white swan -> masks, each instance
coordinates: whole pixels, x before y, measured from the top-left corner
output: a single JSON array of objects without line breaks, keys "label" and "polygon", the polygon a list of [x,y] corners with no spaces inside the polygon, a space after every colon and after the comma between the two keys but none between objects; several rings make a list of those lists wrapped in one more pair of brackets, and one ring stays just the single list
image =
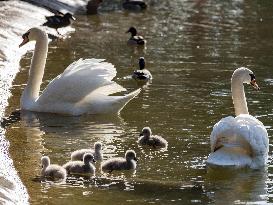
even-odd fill
[{"label": "white swan", "polygon": [[231,85],[232,96],[236,117],[225,117],[215,124],[210,137],[211,149],[211,153],[207,160],[208,165],[232,166],[237,167],[244,167],[246,166],[255,169],[266,165],[268,156],[269,147],[269,143],[267,131],[263,124],[257,119],[249,114],[244,91],[243,83],[251,84],[254,88],[259,89],[258,85],[256,83],[255,77],[252,71],[243,67],[235,70],[232,76]]},{"label": "white swan", "polygon": [[124,96],[108,96],[111,94],[127,90],[111,80],[116,76],[116,69],[112,64],[105,62],[101,59],[81,59],[73,63],[65,69],[63,73],[53,79],[39,96],[40,86],[42,82],[48,49],[48,38],[46,33],[38,28],[31,28],[28,32],[23,35],[23,42],[18,46],[21,47],[29,41],[36,41],[34,53],[31,64],[27,85],[22,94],[20,105],[22,110],[27,110],[41,112],[46,112],[73,115],[90,114],[113,113],[117,113],[132,99],[139,94],[140,89],[132,92]]}]

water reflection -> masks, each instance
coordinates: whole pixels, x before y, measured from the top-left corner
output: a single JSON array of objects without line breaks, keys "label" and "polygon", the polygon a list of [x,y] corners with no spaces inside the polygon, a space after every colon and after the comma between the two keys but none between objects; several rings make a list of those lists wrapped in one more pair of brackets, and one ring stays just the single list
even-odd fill
[{"label": "water reflection", "polygon": [[[23,180],[27,187],[33,204],[50,203],[61,204],[65,203],[84,204],[94,203],[105,204],[145,204],[149,203],[162,204],[196,204],[221,203],[225,200],[229,203],[264,203],[272,201],[272,167],[264,171],[247,170],[233,171],[206,171],[204,163],[210,151],[209,138],[212,127],[220,118],[234,113],[230,91],[230,77],[235,68],[246,65],[254,71],[261,84],[261,92],[250,92],[251,88],[245,87],[250,112],[267,126],[269,135],[272,135],[272,70],[273,60],[272,56],[273,44],[267,43],[272,41],[272,36],[267,33],[271,27],[272,3],[237,1],[174,1],[150,0],[147,12],[139,13],[124,13],[118,6],[120,1],[114,0],[113,9],[102,10],[98,16],[76,16],[80,20],[74,24],[77,33],[71,34],[71,38],[63,41],[51,43],[49,51],[43,86],[72,62],[80,58],[103,58],[115,65],[117,69],[116,81],[129,90],[144,86],[140,95],[124,108],[120,116],[94,116],[68,117],[35,113],[9,126],[7,136],[11,143],[11,154]],[[65,185],[58,186],[30,181],[39,171],[40,155],[49,155],[53,162],[61,164],[69,159],[71,152],[77,149],[90,147],[95,141],[103,141],[104,159],[115,156],[123,156],[127,149],[135,150],[139,159],[136,173],[120,172],[109,174],[101,173],[97,164],[98,174],[95,178],[89,179],[70,177]],[[137,138],[140,131],[144,126],[150,126],[156,134],[163,136],[169,142],[168,149],[156,150],[137,145]],[[137,66],[137,59],[143,55],[147,59],[148,67],[153,76],[153,82],[141,86],[131,79],[122,77],[130,75]],[[15,82],[9,108],[10,112],[18,107],[21,92],[26,81],[30,55],[26,55],[21,63],[22,69]],[[133,25],[140,29],[148,42],[146,50],[136,50],[126,45],[128,37],[124,32]],[[111,1],[106,0],[105,4],[111,6]],[[268,163],[272,165],[272,157]]]},{"label": "water reflection", "polygon": [[266,183],[268,179],[268,170],[266,169],[257,170],[241,169],[240,170],[236,169],[212,168],[208,168],[208,172],[204,181],[204,189],[209,197],[217,204],[219,203],[223,203],[223,199],[226,204],[237,204],[246,203],[251,200],[253,204],[265,204],[268,200],[267,184]]}]

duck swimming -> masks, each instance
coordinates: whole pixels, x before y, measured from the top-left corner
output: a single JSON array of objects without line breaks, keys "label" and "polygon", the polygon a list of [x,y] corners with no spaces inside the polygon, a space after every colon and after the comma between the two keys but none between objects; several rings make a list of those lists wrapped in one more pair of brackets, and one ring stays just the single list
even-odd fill
[{"label": "duck swimming", "polygon": [[139,69],[134,71],[132,75],[132,78],[138,80],[150,80],[152,79],[152,75],[151,75],[150,71],[145,68],[145,61],[144,57],[140,57],[139,60]]},{"label": "duck swimming", "polygon": [[97,10],[99,6],[103,1],[104,0],[90,0],[86,6],[87,14],[92,15],[97,14],[98,12]]},{"label": "duck swimming", "polygon": [[130,27],[126,33],[131,33],[131,36],[127,42],[130,45],[144,45],[146,44],[146,40],[143,40],[145,39],[141,36],[137,35],[137,31],[135,27]]},{"label": "duck swimming", "polygon": [[147,8],[147,4],[142,0],[124,0],[126,1],[122,3],[124,4],[122,4],[124,9],[131,10],[143,10]]},{"label": "duck swimming", "polygon": [[59,12],[54,15],[55,16],[50,16],[44,17],[48,20],[42,25],[45,26],[56,29],[57,33],[60,35],[61,35],[58,30],[60,28],[68,26],[71,24],[71,20],[76,20],[71,13],[68,13],[64,14],[60,12]]}]

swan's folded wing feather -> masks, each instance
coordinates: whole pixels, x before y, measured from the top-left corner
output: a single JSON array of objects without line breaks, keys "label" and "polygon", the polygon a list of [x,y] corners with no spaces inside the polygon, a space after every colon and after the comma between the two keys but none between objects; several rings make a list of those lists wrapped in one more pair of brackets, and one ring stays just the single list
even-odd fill
[{"label": "swan's folded wing feather", "polygon": [[211,151],[213,152],[217,149],[223,144],[228,145],[233,145],[247,143],[251,148],[255,155],[262,155],[266,156],[268,152],[269,146],[268,148],[269,141],[267,132],[263,124],[253,116],[244,114],[245,115],[240,115],[235,118],[230,116],[222,119],[217,123],[215,124],[212,132],[210,137],[211,147]]},{"label": "swan's folded wing feather", "polygon": [[[103,59],[86,59],[84,60],[80,59],[73,63],[66,68],[64,72],[51,81],[45,89],[37,101],[44,102],[52,102],[61,98],[62,101],[74,103],[78,102],[86,96],[95,90],[101,87],[115,85],[114,87],[118,88],[116,92],[120,91],[122,86],[118,86],[111,80],[115,77],[116,73],[116,69],[111,63],[103,62]],[[115,92],[112,90],[104,93],[108,94]]]}]

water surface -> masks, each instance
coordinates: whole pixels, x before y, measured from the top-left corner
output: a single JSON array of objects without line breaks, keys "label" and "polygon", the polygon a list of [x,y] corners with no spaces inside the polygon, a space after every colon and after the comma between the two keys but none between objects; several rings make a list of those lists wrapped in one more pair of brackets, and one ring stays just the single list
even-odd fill
[{"label": "water surface", "polygon": [[[269,137],[272,133],[272,115],[273,56],[272,31],[273,3],[268,2],[226,1],[173,1],[153,0],[148,11],[141,13],[128,13],[115,8],[120,8],[111,5],[102,10],[99,16],[77,16],[78,21],[72,25],[76,32],[68,39],[51,43],[45,73],[43,87],[52,79],[66,68],[72,62],[80,58],[103,58],[115,65],[119,74],[114,80],[131,91],[140,87],[136,82],[125,78],[137,67],[138,58],[143,55],[147,62],[147,66],[153,75],[153,81],[144,87],[140,95],[126,106],[119,116],[94,115],[77,117],[68,117],[49,114],[24,113],[22,121],[12,124],[7,130],[7,136],[11,144],[10,151],[16,167],[30,195],[30,201],[34,204],[119,204],[235,204],[243,204],[247,203],[260,204],[272,203],[272,177],[271,156],[268,168],[264,170],[208,170],[205,166],[205,161],[210,151],[209,138],[213,125],[223,117],[234,114],[230,91],[230,78],[234,69],[241,66],[247,66],[255,72],[261,91],[255,91],[249,86],[245,86],[250,113],[263,122],[268,129]],[[134,149],[139,159],[136,172],[115,172],[111,174],[102,174],[99,169],[95,178],[69,178],[65,184],[41,183],[34,179],[40,173],[40,159],[42,155],[48,155],[54,163],[63,164],[69,159],[70,153],[76,149],[88,147],[98,140],[104,144],[105,159],[114,156],[123,156],[127,149]],[[30,52],[21,60],[21,71],[15,79],[7,114],[19,107],[19,99],[26,82],[31,56]],[[168,149],[160,150],[140,147],[136,142],[140,130],[147,125],[151,127],[154,133],[165,137],[169,143]],[[124,32],[133,24],[148,41],[146,50],[135,49],[126,45],[128,35]],[[272,152],[270,145],[270,157]]]}]

